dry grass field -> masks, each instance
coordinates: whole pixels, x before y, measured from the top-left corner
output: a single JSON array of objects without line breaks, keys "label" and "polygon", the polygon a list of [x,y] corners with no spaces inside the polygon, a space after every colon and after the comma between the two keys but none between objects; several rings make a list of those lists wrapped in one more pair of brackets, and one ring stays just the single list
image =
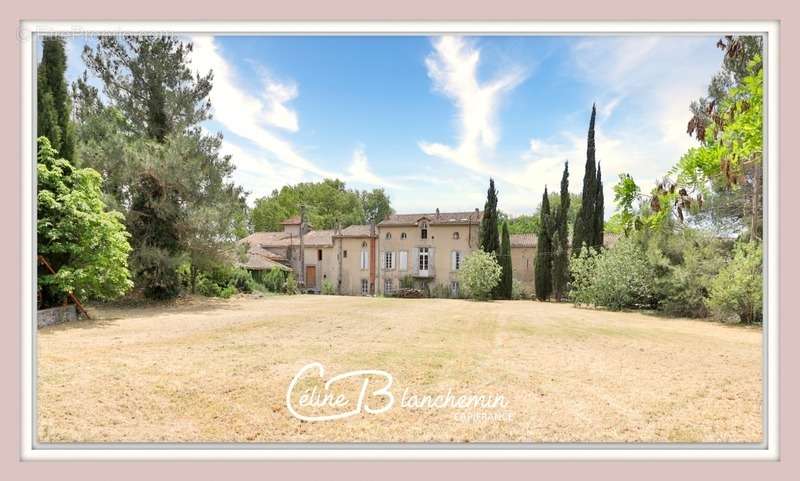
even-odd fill
[{"label": "dry grass field", "polygon": [[[472,442],[497,441],[557,442],[760,442],[762,438],[762,330],[709,322],[575,308],[571,305],[522,301],[482,303],[461,300],[369,298],[321,296],[238,297],[230,300],[193,299],[176,305],[93,310],[95,319],[38,330],[38,437],[40,442],[181,442],[290,442],[329,441]],[[335,421],[303,422],[288,413],[285,397],[288,384],[300,368],[313,360],[325,364],[326,376],[357,369],[382,369],[394,375],[393,392],[399,397],[405,388],[416,394],[498,394],[505,397],[510,419],[457,419],[452,409],[408,409],[397,405],[383,414],[363,414]]]}]

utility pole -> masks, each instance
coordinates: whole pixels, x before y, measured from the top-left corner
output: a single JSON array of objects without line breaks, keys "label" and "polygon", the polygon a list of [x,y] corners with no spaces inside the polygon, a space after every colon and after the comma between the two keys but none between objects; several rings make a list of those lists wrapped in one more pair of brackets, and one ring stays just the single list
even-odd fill
[{"label": "utility pole", "polygon": [[299,284],[303,289],[305,286],[305,274],[304,251],[304,243],[303,236],[304,238],[305,218],[305,204],[300,203],[300,249],[299,255],[300,267],[300,271],[298,275],[298,280]]}]

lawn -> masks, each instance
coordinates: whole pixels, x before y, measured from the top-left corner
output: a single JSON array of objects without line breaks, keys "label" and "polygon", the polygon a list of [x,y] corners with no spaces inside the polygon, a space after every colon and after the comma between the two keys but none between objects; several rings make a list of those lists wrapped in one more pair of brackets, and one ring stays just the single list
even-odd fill
[{"label": "lawn", "polygon": [[[396,441],[409,442],[502,442],[760,442],[762,438],[762,330],[700,321],[576,308],[568,304],[513,301],[482,303],[460,300],[304,296],[242,297],[227,300],[193,299],[170,305],[130,308],[94,308],[94,319],[40,329],[37,338],[38,437],[40,442],[187,441],[224,442]],[[316,360],[326,367],[326,378],[349,370],[382,369],[394,376],[393,392],[398,398],[405,390],[422,396],[444,393],[502,395],[507,402],[502,418],[458,418],[454,409],[416,409],[398,405],[381,414],[364,413],[336,421],[304,422],[292,416],[286,406],[286,389],[299,368]]]}]

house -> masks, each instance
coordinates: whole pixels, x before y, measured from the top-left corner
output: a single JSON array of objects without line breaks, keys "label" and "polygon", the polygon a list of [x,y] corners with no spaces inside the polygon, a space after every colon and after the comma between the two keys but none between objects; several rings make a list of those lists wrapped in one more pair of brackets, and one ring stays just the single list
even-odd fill
[{"label": "house", "polygon": [[474,250],[479,248],[479,231],[482,214],[478,209],[470,212],[441,213],[438,209],[433,213],[409,214],[392,214],[377,225],[378,231],[379,277],[378,292],[389,295],[401,287],[401,281],[412,284],[417,287],[430,289],[437,285],[442,285],[449,289],[453,296],[458,295],[459,289],[458,272],[464,258]]},{"label": "house", "polygon": [[[423,289],[447,289],[453,297],[460,294],[458,275],[462,262],[470,253],[479,248],[479,234],[482,212],[477,209],[473,211],[444,213],[437,210],[431,213],[405,214],[391,214],[375,225],[352,225],[343,229],[315,230],[308,222],[303,227],[298,216],[281,222],[282,232],[255,232],[238,242],[246,247],[247,259],[239,262],[241,266],[256,273],[275,268],[293,272],[308,292],[320,292],[324,283],[329,283],[339,295],[391,295],[404,285],[411,285]],[[537,238],[535,234],[510,235],[513,276],[526,289],[533,290],[535,260],[537,248]],[[613,245],[617,236],[606,234],[605,245]]]}]

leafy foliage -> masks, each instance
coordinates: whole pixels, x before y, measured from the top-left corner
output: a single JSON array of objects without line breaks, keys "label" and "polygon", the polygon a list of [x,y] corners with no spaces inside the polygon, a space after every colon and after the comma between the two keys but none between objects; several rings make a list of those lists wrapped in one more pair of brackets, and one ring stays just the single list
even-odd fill
[{"label": "leafy foliage", "polygon": [[299,285],[293,273],[289,273],[287,276],[285,281],[283,285],[283,293],[290,295],[295,295],[300,293]]},{"label": "leafy foliage", "polygon": [[588,133],[587,146],[587,153],[581,198],[581,204],[574,224],[572,245],[574,252],[579,252],[583,246],[598,248],[602,247],[603,243],[604,214],[602,177],[595,160],[595,129],[596,107],[593,103]]},{"label": "leafy foliage", "polygon": [[502,269],[502,275],[499,284],[498,290],[499,294],[499,298],[506,299],[512,299],[513,277],[513,273],[510,238],[508,224],[503,222],[502,233],[499,262]]},{"label": "leafy foliage", "polygon": [[476,300],[486,300],[490,299],[493,291],[500,281],[502,273],[502,269],[496,258],[494,253],[488,253],[482,250],[475,250],[465,258],[459,272],[459,281],[468,296]]},{"label": "leafy foliage", "polygon": [[596,251],[590,248],[585,248],[571,261],[572,287],[572,297],[575,303],[606,307],[613,310],[651,305],[653,301],[653,287],[655,279],[655,272],[649,263],[645,252],[633,239],[623,238],[613,248]]},{"label": "leafy foliage", "polygon": [[191,288],[195,289],[198,275],[226,261],[226,252],[234,240],[246,233],[247,213],[244,191],[229,180],[234,168],[230,157],[220,155],[221,137],[204,134],[197,123],[208,118],[211,72],[204,76],[195,75],[188,63],[192,45],[170,37],[99,37],[96,48],[86,47],[83,56],[88,68],[103,84],[104,100],[88,80],[88,72],[74,84],[73,90],[76,103],[79,165],[95,167],[105,179],[104,188],[109,203],[124,213],[133,248],[131,263],[136,283],[149,298],[169,298],[179,294],[180,282],[176,269],[187,259],[190,263]]},{"label": "leafy foliage", "polygon": [[331,281],[326,279],[322,282],[321,289],[321,294],[326,295],[333,295],[335,294],[335,290],[332,282]]},{"label": "leafy foliage", "polygon": [[763,280],[762,247],[760,242],[740,242],[735,246],[733,259],[723,267],[717,276],[711,283],[708,304],[712,311],[723,320],[736,316],[743,323],[761,322],[763,310]]},{"label": "leafy foliage", "polygon": [[496,257],[499,255],[500,241],[498,227],[497,192],[495,188],[494,180],[490,178],[489,187],[487,191],[487,199],[484,208],[483,216],[481,221],[480,236],[480,246],[483,251],[489,253],[494,253]]},{"label": "leafy foliage", "polygon": [[97,36],[96,48],[85,46],[82,57],[86,65],[102,82],[109,102],[123,112],[127,129],[138,137],[151,139],[161,143],[171,134],[180,133],[195,126],[208,118],[211,106],[208,96],[212,87],[212,72],[202,75],[189,68],[192,44],[171,36],[130,36]]},{"label": "leafy foliage", "polygon": [[100,174],[91,169],[75,169],[68,160],[56,158],[56,153],[45,136],[38,139],[37,192],[37,253],[45,257],[55,271],[55,276],[41,269],[38,278],[44,305],[55,305],[63,301],[70,291],[81,299],[93,299],[108,300],[122,295],[132,287],[128,267],[128,255],[131,250],[120,212],[107,211],[102,199]]},{"label": "leafy foliage", "polygon": [[692,229],[685,228],[675,232],[642,232],[637,239],[647,252],[648,260],[656,275],[654,283],[654,297],[660,310],[670,315],[692,317],[705,317],[709,315],[707,304],[709,293],[709,286],[716,275],[725,264],[729,254],[729,242]]},{"label": "leafy foliage", "polygon": [[553,250],[552,235],[554,224],[550,210],[547,189],[545,186],[540,213],[540,221],[541,227],[539,235],[534,270],[534,275],[535,293],[538,300],[543,301],[549,299],[552,293],[553,288],[552,281],[552,272]]},{"label": "leafy foliage", "polygon": [[557,206],[555,224],[553,231],[552,246],[553,255],[552,258],[552,281],[554,296],[558,302],[565,297],[569,278],[569,248],[568,227],[570,223],[569,215],[571,203],[571,196],[569,193],[569,178],[568,163],[565,162],[560,188],[560,200]]},{"label": "leafy foliage", "polygon": [[268,271],[264,276],[262,281],[265,287],[271,292],[278,293],[283,291],[287,278],[287,272],[281,269],[273,268]]},{"label": "leafy foliage", "polygon": [[278,231],[281,227],[281,222],[299,214],[301,204],[306,205],[306,218],[313,227],[319,229],[335,229],[339,224],[342,228],[355,224],[378,222],[393,212],[389,198],[383,189],[375,189],[371,191],[362,191],[347,189],[345,183],[339,180],[327,179],[320,182],[300,183],[273,191],[269,196],[257,199],[250,216],[253,231]]},{"label": "leafy foliage", "polygon": [[48,138],[51,146],[61,158],[74,161],[75,150],[74,127],[70,118],[71,103],[65,78],[66,66],[66,57],[64,39],[57,37],[45,37],[42,42],[42,58],[37,71],[37,135]]}]

